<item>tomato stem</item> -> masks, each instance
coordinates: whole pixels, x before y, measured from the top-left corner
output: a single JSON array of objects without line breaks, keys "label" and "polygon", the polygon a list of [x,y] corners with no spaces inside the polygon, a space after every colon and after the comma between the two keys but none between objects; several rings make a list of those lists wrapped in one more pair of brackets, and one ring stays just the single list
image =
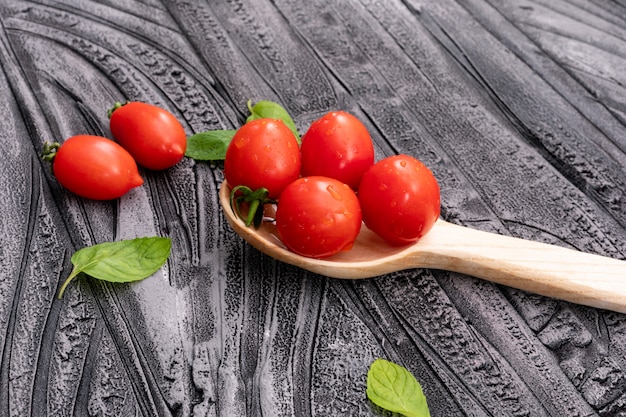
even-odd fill
[{"label": "tomato stem", "polygon": [[129,102],[122,103],[120,102],[115,102],[112,108],[110,108],[107,112],[108,118],[110,119],[114,111],[120,108]]},{"label": "tomato stem", "polygon": [[250,204],[248,214],[246,221],[246,225],[249,226],[254,222],[255,226],[256,227],[257,222],[254,221],[260,204],[260,200],[254,199]]},{"label": "tomato stem", "polygon": [[53,162],[57,152],[61,145],[59,143],[55,142],[53,143],[45,142],[43,148],[41,155],[42,159],[47,162]]},{"label": "tomato stem", "polygon": [[[263,220],[263,208],[265,204],[276,204],[275,200],[267,198],[269,191],[265,188],[260,188],[256,190],[253,190],[246,186],[240,185],[232,188],[230,195],[230,205],[236,215],[244,220],[247,227],[253,224],[256,229],[260,226]],[[248,212],[244,219],[241,211],[241,204],[248,203]]]}]

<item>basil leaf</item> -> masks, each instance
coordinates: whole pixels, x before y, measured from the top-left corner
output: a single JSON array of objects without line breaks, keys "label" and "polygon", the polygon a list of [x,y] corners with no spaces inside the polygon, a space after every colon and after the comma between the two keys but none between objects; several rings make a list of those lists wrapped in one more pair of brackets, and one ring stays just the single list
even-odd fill
[{"label": "basil leaf", "polygon": [[372,402],[380,407],[392,412],[400,413],[408,417],[430,417],[430,414],[425,396],[419,383],[411,373],[405,368],[392,362],[387,361],[383,359],[377,359],[371,365],[367,375],[367,387],[366,392],[367,396]]},{"label": "basil leaf", "polygon": [[[198,133],[188,137],[185,155],[186,156],[195,160],[208,161],[215,161],[224,160],[228,146],[237,130],[213,130]],[[266,100],[260,101],[253,106],[250,99],[247,104],[250,114],[245,122],[262,118],[269,118],[281,120],[288,126],[295,136],[298,143],[300,143],[300,138],[294,121],[285,109],[280,105],[274,102]]]},{"label": "basil leaf", "polygon": [[257,119],[264,118],[268,118],[277,119],[283,121],[288,128],[294,133],[296,139],[300,144],[300,137],[296,127],[295,123],[287,111],[280,104],[267,100],[258,101],[253,107],[250,99],[247,104],[251,115],[247,118],[246,122]]},{"label": "basil leaf", "polygon": [[226,151],[236,131],[234,130],[215,130],[197,133],[187,138],[187,146],[185,156],[189,157],[196,160],[211,161],[223,160],[225,157]]},{"label": "basil leaf", "polygon": [[94,278],[111,282],[132,282],[147,278],[159,270],[169,257],[171,249],[171,239],[160,237],[144,237],[114,242],[107,242],[84,248],[75,252],[71,258],[74,269],[61,287],[58,298],[62,298],[65,289],[72,279],[82,272]]}]

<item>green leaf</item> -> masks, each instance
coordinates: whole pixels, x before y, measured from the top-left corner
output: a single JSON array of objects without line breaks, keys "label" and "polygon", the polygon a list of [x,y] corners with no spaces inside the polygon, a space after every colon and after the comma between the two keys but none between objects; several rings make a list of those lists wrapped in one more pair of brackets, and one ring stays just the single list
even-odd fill
[{"label": "green leaf", "polygon": [[280,104],[267,100],[258,101],[253,107],[250,99],[247,104],[251,115],[247,118],[246,122],[257,119],[264,118],[269,118],[281,120],[294,134],[299,144],[300,142],[300,137],[296,127],[295,123],[287,111]]},{"label": "green leaf", "polygon": [[82,272],[94,278],[111,282],[131,282],[141,280],[150,276],[160,269],[169,257],[171,249],[171,239],[160,237],[145,237],[114,242],[107,242],[84,248],[75,252],[71,258],[74,269],[61,287],[58,298],[61,298],[65,289],[72,279]]},{"label": "green leaf", "polygon": [[408,417],[430,417],[430,414],[425,396],[419,383],[411,373],[405,368],[392,362],[387,361],[383,359],[377,359],[371,365],[367,375],[367,387],[366,392],[367,396],[372,402],[380,407],[392,412],[400,413]]},{"label": "green leaf", "polygon": [[[185,155],[186,156],[195,160],[206,161],[215,161],[224,160],[228,146],[237,130],[213,130],[198,133],[188,137]],[[298,143],[300,143],[300,138],[294,121],[285,109],[280,105],[274,102],[266,100],[261,100],[253,106],[251,100],[247,103],[250,114],[245,122],[257,119],[264,118],[269,118],[281,120],[294,134]]]},{"label": "green leaf", "polygon": [[234,130],[215,130],[211,131],[207,131],[195,134],[187,138],[187,146],[185,156],[189,157],[195,160],[214,161],[223,160],[225,157],[226,151],[236,131]]}]

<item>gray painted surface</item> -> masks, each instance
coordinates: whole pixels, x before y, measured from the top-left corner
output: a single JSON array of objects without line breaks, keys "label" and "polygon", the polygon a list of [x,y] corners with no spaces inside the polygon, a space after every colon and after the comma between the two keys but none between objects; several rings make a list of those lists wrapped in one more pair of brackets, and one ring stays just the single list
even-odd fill
[{"label": "gray painted surface", "polygon": [[[394,153],[408,153],[424,161],[441,181],[443,218],[470,227],[551,243],[622,259],[626,258],[626,10],[623,4],[606,0],[509,1],[503,0],[312,1],[4,0],[0,6],[0,138],[2,145],[0,185],[0,416],[386,416],[365,399],[365,377],[370,363],[379,356],[403,364],[421,381],[433,416],[626,416],[626,316],[552,300],[452,273],[417,269],[359,282],[328,279],[273,261],[247,245],[224,223],[216,195],[223,176],[219,165],[186,160],[164,172],[142,171],[146,184],[114,202],[87,201],[62,190],[38,155],[45,141],[61,141],[80,132],[110,136],[106,111],[115,101],[141,100],[165,107],[177,116],[189,134],[212,129],[235,129],[246,117],[246,100],[275,100],[286,106],[303,133],[310,122],[330,110],[345,109],[364,121],[372,133],[378,159]],[[70,255],[87,245],[145,235],[171,236],[174,250],[164,270],[137,284],[112,285],[81,276],[58,301],[55,292],[71,270]]]}]

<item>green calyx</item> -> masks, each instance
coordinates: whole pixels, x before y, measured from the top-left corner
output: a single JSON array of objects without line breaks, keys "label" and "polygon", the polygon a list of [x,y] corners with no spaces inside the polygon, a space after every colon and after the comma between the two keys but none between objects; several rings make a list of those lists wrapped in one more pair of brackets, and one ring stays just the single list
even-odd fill
[{"label": "green calyx", "polygon": [[41,152],[41,157],[44,161],[49,162],[53,162],[57,152],[61,145],[59,143],[55,142],[54,143],[46,142],[43,147],[42,154]]},{"label": "green calyx", "polygon": [[[254,225],[255,228],[259,228],[263,220],[263,208],[265,204],[276,204],[275,200],[267,198],[269,191],[265,188],[261,188],[254,190],[246,186],[240,185],[232,188],[230,195],[230,205],[236,215],[240,218],[244,219],[246,226]],[[247,216],[242,216],[242,205],[247,203],[248,207]]]},{"label": "green calyx", "polygon": [[112,108],[110,108],[107,112],[108,118],[110,119],[114,111],[120,108],[126,104],[127,103],[115,102]]}]

